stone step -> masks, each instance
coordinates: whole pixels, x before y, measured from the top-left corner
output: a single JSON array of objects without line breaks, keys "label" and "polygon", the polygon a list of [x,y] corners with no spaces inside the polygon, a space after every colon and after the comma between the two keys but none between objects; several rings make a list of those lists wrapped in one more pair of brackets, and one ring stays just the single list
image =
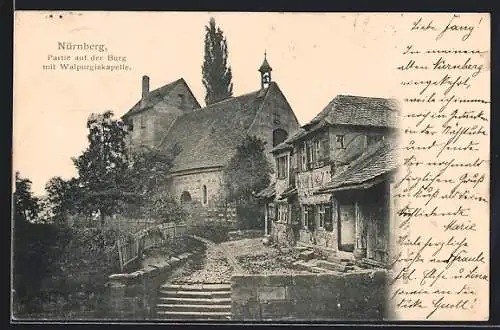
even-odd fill
[{"label": "stone step", "polygon": [[202,305],[213,304],[231,304],[231,298],[194,298],[172,297],[160,297],[159,300],[160,304],[189,304],[194,305],[198,304]]},{"label": "stone step", "polygon": [[295,246],[295,249],[300,252],[302,252],[300,251],[310,250],[310,248],[305,246],[300,245],[296,245],[298,246]]},{"label": "stone step", "polygon": [[354,262],[352,259],[339,257],[334,255],[330,255],[327,257],[327,261],[334,263],[341,263],[351,266],[355,263]]},{"label": "stone step", "polygon": [[312,259],[314,259],[314,252],[311,250],[305,250],[301,252],[300,251],[298,258],[305,261],[308,261]]},{"label": "stone step", "polygon": [[292,264],[296,269],[306,271],[311,271],[311,267],[314,267],[316,262],[298,260],[298,261],[292,263]]},{"label": "stone step", "polygon": [[194,305],[190,304],[156,304],[156,311],[168,311],[191,312],[231,312],[231,304],[220,305],[212,304],[203,305],[195,304]]},{"label": "stone step", "polygon": [[166,319],[177,320],[183,320],[187,319],[192,320],[200,320],[223,319],[230,320],[231,316],[231,312],[190,312],[168,311],[157,311],[157,317]]},{"label": "stone step", "polygon": [[172,291],[203,291],[207,290],[212,291],[224,291],[231,290],[231,284],[227,283],[205,283],[201,284],[165,284],[161,286],[161,289]]},{"label": "stone step", "polygon": [[168,290],[160,289],[160,296],[173,297],[197,298],[211,298],[209,297],[218,298],[226,298],[231,296],[231,290],[223,291],[195,291],[173,290]]},{"label": "stone step", "polygon": [[314,273],[331,273],[332,271],[328,269],[323,268],[316,266],[312,266],[311,268],[310,266],[310,271]]},{"label": "stone step", "polygon": [[317,266],[323,268],[334,271],[346,272],[347,271],[354,269],[354,266],[346,263],[338,263],[327,261],[318,261]]}]

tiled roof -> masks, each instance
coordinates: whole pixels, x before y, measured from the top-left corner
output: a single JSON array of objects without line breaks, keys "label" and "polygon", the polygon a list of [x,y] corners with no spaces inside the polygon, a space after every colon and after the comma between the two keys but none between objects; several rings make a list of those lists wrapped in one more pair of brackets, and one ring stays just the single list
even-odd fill
[{"label": "tiled roof", "polygon": [[278,198],[278,200],[283,200],[291,196],[296,195],[298,191],[296,187],[289,187],[284,191],[282,192]]},{"label": "tiled roof", "polygon": [[[175,87],[179,84],[186,84],[185,79],[181,78],[180,79],[165,85],[161,87],[149,92],[147,97],[145,101],[140,100],[126,113],[121,117],[124,118],[142,111],[153,107],[160,102],[173,91]],[[193,96],[196,103],[196,108],[200,108],[199,104]]]},{"label": "tiled roof", "polygon": [[305,129],[300,128],[296,131],[284,141],[276,146],[271,150],[272,153],[279,152],[285,150],[287,150],[293,148],[293,146],[291,143],[294,139],[300,136],[307,131],[303,130]]},{"label": "tiled roof", "polygon": [[308,123],[302,126],[301,132],[287,141],[292,142],[297,141],[320,129],[329,125],[353,125],[377,127],[385,127],[396,128],[398,123],[399,116],[399,112],[396,101],[391,99],[344,95],[338,95],[317,115]]},{"label": "tiled roof", "polygon": [[345,95],[338,95],[315,117],[310,122],[315,123],[325,119],[329,124],[346,125],[358,125],[384,127],[397,127],[398,123],[399,111],[395,100],[382,98],[368,97]]},{"label": "tiled roof", "polygon": [[395,170],[398,166],[398,158],[396,146],[394,141],[389,140],[387,141],[382,141],[376,145],[376,147],[372,149],[354,161],[344,170],[334,175],[331,182],[320,188],[319,191],[333,191],[343,187],[359,185]]},{"label": "tiled roof", "polygon": [[274,196],[276,192],[275,189],[275,182],[274,182],[269,185],[269,186],[265,188],[261,191],[256,194],[256,197],[259,198],[270,198]]},{"label": "tiled roof", "polygon": [[173,171],[211,167],[224,166],[234,154],[237,147],[245,137],[259,110],[270,88],[280,88],[272,82],[269,88],[227,99],[200,109],[195,110],[178,117],[163,139],[159,149],[166,150],[177,144],[181,149],[180,153],[175,157]]}]

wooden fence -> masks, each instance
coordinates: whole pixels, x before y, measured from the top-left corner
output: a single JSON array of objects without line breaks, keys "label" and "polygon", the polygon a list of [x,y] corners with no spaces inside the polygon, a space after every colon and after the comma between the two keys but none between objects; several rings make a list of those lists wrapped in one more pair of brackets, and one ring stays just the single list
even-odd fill
[{"label": "wooden fence", "polygon": [[186,230],[186,224],[165,223],[144,229],[134,234],[128,241],[120,240],[117,241],[117,247],[121,271],[123,271],[127,266],[141,257],[143,252],[149,249],[163,245],[167,240],[184,235]]}]

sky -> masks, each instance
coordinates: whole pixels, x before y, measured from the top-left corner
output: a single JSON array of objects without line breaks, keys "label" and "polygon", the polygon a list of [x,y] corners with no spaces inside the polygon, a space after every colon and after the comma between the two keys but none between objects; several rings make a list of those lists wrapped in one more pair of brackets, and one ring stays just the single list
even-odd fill
[{"label": "sky", "polygon": [[[201,78],[205,28],[213,16],[227,39],[234,86],[233,92],[235,96],[260,89],[260,76],[257,70],[263,61],[264,51],[273,70],[273,79],[280,86],[301,124],[305,124],[319,112],[338,94],[346,94],[379,97],[394,97],[396,83],[394,56],[404,45],[397,28],[401,14],[392,14],[389,20],[387,14],[323,13],[267,13],[153,12],[17,12],[15,19],[14,64],[14,123],[13,168],[33,182],[33,192],[43,195],[46,182],[53,176],[69,178],[77,174],[70,157],[77,157],[87,145],[86,120],[90,114],[112,110],[118,118],[128,110],[141,98],[141,76],[149,75],[151,90],[183,77],[202,106],[205,94]],[[58,50],[57,42],[105,44],[108,50],[107,55],[124,56],[131,70],[119,72],[70,72],[59,70],[43,70],[43,64],[56,63],[48,57],[81,54]]]}]

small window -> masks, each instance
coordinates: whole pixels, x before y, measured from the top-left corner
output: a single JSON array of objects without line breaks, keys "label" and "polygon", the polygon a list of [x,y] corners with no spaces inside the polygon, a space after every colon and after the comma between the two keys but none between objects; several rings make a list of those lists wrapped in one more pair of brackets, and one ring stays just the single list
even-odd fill
[{"label": "small window", "polygon": [[318,205],[318,227],[322,229],[325,225],[325,205]]},{"label": "small window", "polygon": [[140,117],[140,127],[142,128],[146,128],[146,120],[144,116],[142,114]]},{"label": "small window", "polygon": [[302,209],[303,209],[303,226],[304,228],[308,228],[309,226],[309,213],[308,206],[306,205],[304,205]]},{"label": "small window", "polygon": [[282,156],[277,159],[277,167],[278,177],[279,179],[283,179],[288,177],[288,156]]},{"label": "small window", "polygon": [[344,140],[344,135],[336,135],[336,148],[339,149],[345,149]]},{"label": "small window", "polygon": [[303,171],[307,170],[307,150],[305,144],[301,147],[301,164],[300,169]]},{"label": "small window", "polygon": [[319,140],[315,140],[314,145],[315,156],[315,160],[316,162],[320,160],[321,160],[321,141]]},{"label": "small window", "polygon": [[208,200],[207,199],[207,189],[206,185],[203,185],[202,188],[202,201],[204,205],[206,205]]},{"label": "small window", "polygon": [[190,193],[188,191],[184,191],[183,193],[182,191],[181,198],[181,203],[188,203],[192,201],[192,199]]},{"label": "small window", "polygon": [[286,204],[280,204],[278,208],[278,222],[284,223],[288,223],[288,205]]},{"label": "small window", "polygon": [[184,94],[178,94],[178,106],[181,107],[183,106],[185,98]]},{"label": "small window", "polygon": [[329,231],[333,231],[333,224],[332,213],[332,209],[331,205],[327,204],[325,204],[324,207],[325,207],[324,218],[324,226],[325,230]]},{"label": "small window", "polygon": [[383,140],[384,138],[384,136],[382,135],[368,135],[367,138],[367,144],[369,145],[374,144],[378,142]]},{"label": "small window", "polygon": [[274,112],[273,115],[273,123],[276,124],[280,124],[281,122],[280,113],[278,112]]}]

